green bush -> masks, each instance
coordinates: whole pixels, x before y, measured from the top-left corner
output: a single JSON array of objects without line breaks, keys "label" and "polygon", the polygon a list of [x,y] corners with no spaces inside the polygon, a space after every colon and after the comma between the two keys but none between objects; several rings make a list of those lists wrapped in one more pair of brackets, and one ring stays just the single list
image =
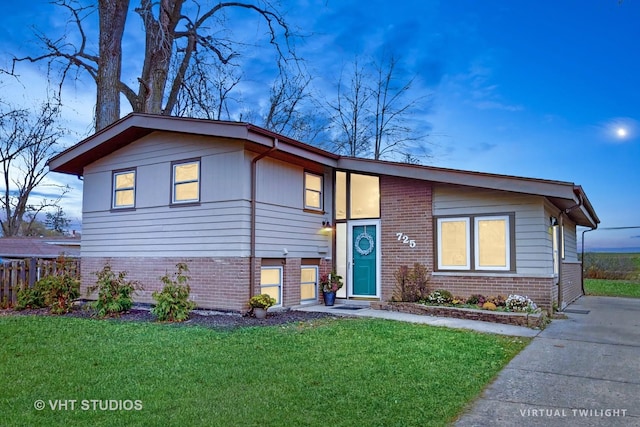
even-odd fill
[{"label": "green bush", "polygon": [[174,275],[174,279],[171,278],[168,273],[159,279],[165,284],[161,292],[155,292],[151,295],[157,304],[151,309],[151,313],[160,321],[179,322],[187,320],[189,316],[189,312],[195,308],[195,303],[189,299],[190,288],[188,284],[189,277],[183,274],[189,271],[187,265],[183,263],[178,263],[176,267],[178,271]]},{"label": "green bush", "polygon": [[56,314],[63,314],[71,311],[73,300],[77,299],[80,295],[80,284],[79,280],[63,271],[56,274],[47,276],[39,280],[35,285],[36,289],[39,289],[43,296],[45,306],[51,307],[51,313]]},{"label": "green bush", "polygon": [[17,300],[15,308],[17,310],[44,308],[45,306],[44,296],[42,292],[42,289],[34,287],[30,288],[28,286],[24,286],[19,289],[17,293]]},{"label": "green bush", "polygon": [[141,288],[138,282],[126,280],[127,272],[122,272],[114,273],[107,263],[102,270],[94,273],[97,277],[96,285],[88,288],[88,295],[98,290],[98,299],[91,306],[96,309],[98,317],[114,316],[118,316],[122,313],[127,311],[132,308],[133,302],[132,295],[136,290]]},{"label": "green bush", "polygon": [[583,263],[584,277],[590,279],[600,279],[623,280],[632,279],[637,272],[636,265],[632,255],[628,254],[604,253],[585,253]]}]

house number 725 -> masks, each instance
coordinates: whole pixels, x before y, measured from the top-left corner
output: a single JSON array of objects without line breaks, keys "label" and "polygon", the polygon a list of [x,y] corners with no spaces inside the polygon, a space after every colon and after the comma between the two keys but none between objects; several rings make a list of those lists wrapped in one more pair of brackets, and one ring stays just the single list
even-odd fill
[{"label": "house number 725", "polygon": [[397,233],[396,232],[397,240],[402,242],[404,244],[408,244],[410,248],[415,248],[416,244],[415,240],[411,239],[405,234],[401,232]]}]

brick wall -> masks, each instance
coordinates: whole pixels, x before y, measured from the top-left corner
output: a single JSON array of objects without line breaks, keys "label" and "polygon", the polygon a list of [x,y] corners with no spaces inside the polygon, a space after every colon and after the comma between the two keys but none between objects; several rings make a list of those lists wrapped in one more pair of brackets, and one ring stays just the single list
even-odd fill
[{"label": "brick wall", "polygon": [[549,310],[552,306],[554,290],[556,289],[553,278],[517,277],[482,276],[468,276],[458,275],[454,276],[444,275],[435,275],[431,277],[430,285],[430,289],[445,289],[451,292],[454,296],[458,296],[466,298],[474,294],[480,294],[486,296],[493,296],[502,295],[506,297],[510,294],[515,294],[527,296],[536,303],[539,307]]},{"label": "brick wall", "polygon": [[563,304],[569,304],[582,295],[581,270],[583,265],[579,262],[563,262],[561,270],[562,274],[561,280],[563,291]]},{"label": "brick wall", "polygon": [[[400,266],[405,265],[411,266],[416,262],[426,265],[429,271],[432,271],[433,250],[432,189],[430,182],[387,176],[380,176],[381,220],[381,279],[382,301],[390,300],[396,285],[394,274]],[[398,240],[396,233],[404,233],[417,244],[412,248],[407,244]]]},{"label": "brick wall", "polygon": [[249,295],[249,258],[94,258],[84,257],[82,261],[81,269],[82,281],[82,297],[86,296],[87,287],[95,284],[96,277],[93,273],[102,269],[107,262],[115,272],[128,271],[127,279],[139,281],[145,289],[136,293],[134,298],[136,302],[147,303],[153,303],[152,292],[161,290],[163,285],[159,278],[168,272],[172,274],[177,271],[175,265],[181,262],[186,263],[189,269],[191,293],[192,298],[200,308],[240,311],[245,310]]},{"label": "brick wall", "polygon": [[[144,287],[144,291],[139,291],[134,295],[135,302],[146,303],[154,303],[152,292],[161,290],[163,286],[160,279],[167,271],[171,274],[177,271],[175,265],[180,262],[186,263],[189,269],[191,296],[199,308],[238,311],[248,310],[247,302],[249,298],[249,276],[250,262],[248,258],[84,258],[82,260],[81,270],[82,280],[82,296],[86,297],[87,286],[95,285],[96,277],[93,273],[102,269],[105,264],[110,264],[114,272],[128,271],[127,279],[139,281]],[[283,307],[290,307],[300,304],[300,276],[301,258],[288,258],[283,264],[283,287],[282,291]],[[332,267],[331,261],[319,260],[319,275],[330,272]],[[259,294],[261,260],[259,257],[256,261],[256,286],[254,293]]]}]

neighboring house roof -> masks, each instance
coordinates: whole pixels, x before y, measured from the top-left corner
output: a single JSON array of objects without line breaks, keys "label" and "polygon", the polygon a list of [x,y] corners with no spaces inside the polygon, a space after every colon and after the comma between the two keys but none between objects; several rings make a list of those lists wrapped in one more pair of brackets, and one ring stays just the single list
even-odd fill
[{"label": "neighboring house roof", "polygon": [[286,160],[293,158],[313,161],[333,168],[409,178],[442,183],[544,196],[579,225],[595,228],[600,221],[582,188],[575,183],[442,168],[340,156],[247,123],[230,122],[135,113],[131,114],[50,159],[49,166],[51,170],[81,176],[85,166],[155,131],[162,131],[184,133],[244,141],[246,148],[259,152],[277,147],[270,156]]},{"label": "neighboring house roof", "polygon": [[80,240],[68,238],[55,239],[42,238],[8,237],[6,238],[0,238],[0,258],[5,259],[30,258],[56,258],[62,254],[68,257],[80,257]]}]

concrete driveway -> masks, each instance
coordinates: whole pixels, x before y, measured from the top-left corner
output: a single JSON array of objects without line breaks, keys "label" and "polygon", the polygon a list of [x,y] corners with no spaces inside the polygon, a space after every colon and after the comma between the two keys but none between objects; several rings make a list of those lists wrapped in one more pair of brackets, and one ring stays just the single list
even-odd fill
[{"label": "concrete driveway", "polygon": [[640,299],[600,297],[583,297],[566,308],[567,319],[554,321],[532,341],[530,345],[512,360],[493,382],[454,425],[460,426],[640,426]]}]

